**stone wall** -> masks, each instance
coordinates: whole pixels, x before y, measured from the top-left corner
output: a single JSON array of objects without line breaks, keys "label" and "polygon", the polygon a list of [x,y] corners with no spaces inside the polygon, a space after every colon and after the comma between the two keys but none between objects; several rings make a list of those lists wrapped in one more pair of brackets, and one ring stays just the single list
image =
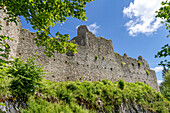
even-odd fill
[{"label": "stone wall", "polygon": [[[105,39],[101,37],[96,37],[93,33],[89,32],[86,26],[80,26],[78,29],[78,36],[77,36],[70,41],[77,43],[78,47],[78,54],[73,55],[69,54],[55,54],[55,57],[51,58],[49,58],[43,54],[43,48],[39,47],[36,46],[33,39],[36,36],[35,33],[30,32],[27,30],[23,29],[20,31],[20,35],[19,42],[17,48],[17,56],[21,56],[24,58],[28,58],[26,57],[31,56],[35,53],[38,52],[38,58],[39,56],[38,62],[42,64],[47,72],[51,74],[46,74],[46,78],[53,81],[77,80],[101,81],[103,79],[108,79],[112,81],[116,81],[120,79],[124,79],[127,82],[135,82],[140,81],[144,83],[148,84],[153,88],[157,90],[158,90],[158,86],[155,73],[153,70],[150,70],[149,66],[145,60],[140,56],[138,60],[131,58],[126,55],[122,56],[117,53],[116,54],[113,50],[112,41],[110,40]],[[148,75],[146,72],[147,69],[150,73]]]},{"label": "stone wall", "polygon": [[[97,37],[89,31],[88,31],[87,27],[83,25],[78,28],[78,35],[70,41],[77,44],[78,48],[78,54],[73,54],[75,55],[69,53],[65,54],[61,54],[55,53],[55,57],[51,58],[47,57],[43,52],[43,47],[37,47],[33,40],[36,34],[25,29],[21,29],[20,22],[18,26],[13,24],[9,25],[4,25],[5,21],[2,21],[3,25],[3,29],[0,34],[6,34],[14,38],[14,42],[8,42],[12,50],[10,54],[15,57],[21,57],[25,59],[30,56],[31,56],[38,51],[38,60],[37,58],[38,63],[42,64],[48,74],[46,75],[46,79],[54,81],[78,80],[83,81],[81,80],[96,81],[100,81],[103,79],[108,79],[112,81],[116,81],[123,78],[127,82],[135,82],[140,81],[149,85],[156,90],[159,91],[158,85],[155,72],[152,70],[150,68],[146,61],[140,56],[138,60],[131,58],[126,55],[122,56],[117,53],[113,51],[112,41],[101,37]],[[145,72],[148,70],[149,74]]]},{"label": "stone wall", "polygon": [[4,20],[5,17],[8,17],[7,13],[6,15],[1,9],[0,12],[0,25],[2,26],[2,30],[0,30],[0,35],[10,36],[8,37],[13,38],[13,41],[6,40],[7,45],[8,44],[11,51],[9,55],[10,57],[13,56],[11,57],[16,57],[16,53],[17,49],[18,41],[20,33],[21,28],[22,29],[20,21],[20,19],[18,19],[18,23],[17,25],[13,22],[9,22],[9,20]]}]

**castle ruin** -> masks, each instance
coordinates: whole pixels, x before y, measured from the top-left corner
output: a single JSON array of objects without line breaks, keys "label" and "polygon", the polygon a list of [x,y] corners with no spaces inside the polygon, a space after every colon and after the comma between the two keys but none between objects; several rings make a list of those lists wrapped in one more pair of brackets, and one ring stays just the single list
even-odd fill
[{"label": "castle ruin", "polygon": [[51,74],[47,74],[45,78],[52,81],[80,80],[80,81],[84,80],[93,81],[100,81],[103,79],[107,79],[112,81],[116,81],[122,78],[126,82],[135,82],[139,81],[149,85],[155,90],[159,91],[159,89],[156,76],[155,71],[151,70],[147,62],[139,55],[138,60],[129,57],[125,54],[122,56],[114,52],[111,39],[110,41],[102,37],[97,37],[89,31],[85,25],[79,27],[77,31],[77,36],[70,41],[77,44],[78,54],[74,54],[70,53],[64,54],[55,53],[54,57],[47,57],[44,53],[43,47],[37,47],[34,41],[34,37],[36,37],[36,34],[26,29],[23,29],[19,21],[17,27],[14,23],[10,23],[2,19],[7,15],[0,10],[0,25],[3,25],[2,30],[0,30],[0,35],[5,35],[13,38],[13,41],[6,41],[11,50],[9,56],[17,57],[21,57],[25,59],[30,56],[37,52],[38,60],[37,58],[38,63],[42,64],[46,72]]}]

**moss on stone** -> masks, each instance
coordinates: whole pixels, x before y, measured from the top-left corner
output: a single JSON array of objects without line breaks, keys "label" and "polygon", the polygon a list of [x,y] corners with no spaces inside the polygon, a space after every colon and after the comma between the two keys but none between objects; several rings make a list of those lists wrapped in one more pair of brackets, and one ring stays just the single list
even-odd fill
[{"label": "moss on stone", "polygon": [[121,62],[122,67],[123,67],[127,64],[125,62]]},{"label": "moss on stone", "polygon": [[146,70],[146,74],[149,75],[150,74],[149,70]]},{"label": "moss on stone", "polygon": [[143,64],[139,61],[138,60],[138,65],[141,66]]},{"label": "moss on stone", "polygon": [[99,59],[98,58],[97,54],[95,57],[95,60]]}]

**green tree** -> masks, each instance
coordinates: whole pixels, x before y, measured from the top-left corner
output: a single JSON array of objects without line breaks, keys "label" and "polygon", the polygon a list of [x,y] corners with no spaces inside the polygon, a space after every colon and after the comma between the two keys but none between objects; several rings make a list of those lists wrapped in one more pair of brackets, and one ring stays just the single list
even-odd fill
[{"label": "green tree", "polygon": [[167,87],[170,87],[170,70],[167,72],[166,73],[164,79],[165,79],[165,83]]},{"label": "green tree", "polygon": [[61,24],[66,21],[68,17],[74,17],[81,20],[86,20],[86,12],[84,9],[87,3],[87,2],[91,2],[95,0],[0,0],[0,4],[1,10],[4,10],[9,16],[3,19],[13,22],[17,23],[17,17],[19,16],[23,16],[27,22],[31,24],[34,30],[37,30],[37,37],[35,38],[37,46],[41,46],[45,48],[45,53],[49,56],[53,56],[53,53],[56,51],[60,53],[65,53],[69,51],[76,53],[77,51],[76,47],[77,48],[76,44],[71,43],[67,40],[69,40],[69,35],[67,34],[63,35],[58,32],[54,35],[50,32],[51,27],[55,26],[55,24],[59,23]]},{"label": "green tree", "polygon": [[[170,66],[170,61],[166,59],[165,61],[161,61],[159,65],[162,65],[164,67],[162,75],[164,81],[161,83],[160,88],[162,94],[169,100],[170,100],[170,84],[169,86],[170,82],[170,70],[169,72]],[[169,35],[170,33],[170,1],[166,0],[167,1],[163,1],[162,4],[161,2],[162,6],[159,10],[160,11],[155,12],[157,13],[156,17],[159,18],[163,19],[162,23],[165,24],[167,31],[168,29]],[[165,44],[167,45],[163,45],[165,46],[160,49],[162,50],[158,52],[157,55],[154,56],[157,58],[167,57],[166,58],[170,57],[170,46],[169,44]],[[168,38],[170,35],[167,36],[167,37]]]},{"label": "green tree", "polygon": [[[162,6],[159,10],[160,11],[155,12],[157,13],[156,17],[159,18],[163,19],[162,23],[164,23],[166,27],[166,28],[169,32],[170,35],[170,2],[170,0],[168,3],[168,0],[165,1],[164,0],[161,4],[163,5]],[[163,48],[162,46],[162,50],[157,53],[158,54],[154,56],[157,58],[168,57],[170,56],[170,45],[168,44],[166,44]],[[159,65],[163,65],[162,66],[170,68],[170,61],[168,60],[164,60],[166,61],[161,61]],[[170,36],[169,34],[167,37],[168,38]]]},{"label": "green tree", "polygon": [[161,92],[164,96],[166,98],[169,100],[170,100],[170,70],[168,71],[165,67],[162,72],[164,72],[162,74],[163,78],[163,82],[161,83],[159,87]]}]

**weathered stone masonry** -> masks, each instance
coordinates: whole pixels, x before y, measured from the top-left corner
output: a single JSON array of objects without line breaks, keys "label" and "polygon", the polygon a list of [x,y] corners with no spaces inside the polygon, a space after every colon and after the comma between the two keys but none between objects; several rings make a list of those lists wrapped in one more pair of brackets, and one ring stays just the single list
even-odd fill
[{"label": "weathered stone masonry", "polygon": [[[47,57],[43,52],[43,47],[37,47],[33,40],[36,34],[25,29],[23,30],[19,21],[17,26],[13,23],[7,24],[2,18],[6,15],[1,12],[0,13],[1,26],[2,24],[4,28],[0,31],[0,35],[7,35],[13,37],[14,41],[7,41],[8,45],[10,46],[11,50],[10,56],[26,58],[33,55],[34,53],[38,52],[38,60],[37,58],[38,63],[42,64],[46,71],[46,72],[51,73],[46,75],[46,78],[53,81],[79,80],[97,81],[101,81],[103,79],[108,79],[112,81],[116,81],[123,78],[127,82],[135,82],[140,81],[149,85],[156,90],[159,91],[156,75],[154,71],[150,69],[150,68],[146,61],[140,56],[138,60],[131,58],[126,55],[122,56],[114,52],[112,44],[112,41],[101,37],[97,37],[88,30],[84,25],[79,27],[77,32],[78,32],[77,36],[72,39],[70,42],[77,43],[78,47],[78,54],[74,54],[69,53],[65,54],[61,54],[55,53],[55,57],[51,58]],[[147,69],[150,73],[146,73]]]}]

